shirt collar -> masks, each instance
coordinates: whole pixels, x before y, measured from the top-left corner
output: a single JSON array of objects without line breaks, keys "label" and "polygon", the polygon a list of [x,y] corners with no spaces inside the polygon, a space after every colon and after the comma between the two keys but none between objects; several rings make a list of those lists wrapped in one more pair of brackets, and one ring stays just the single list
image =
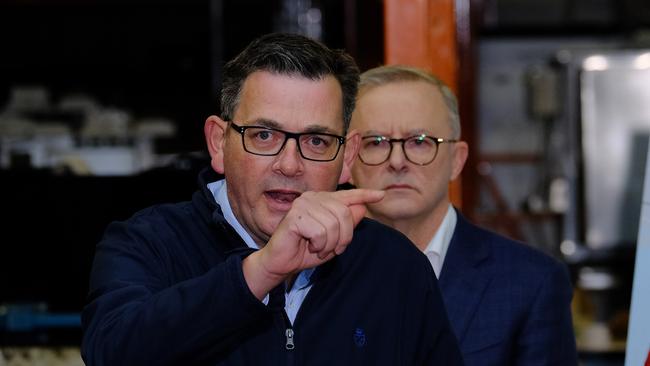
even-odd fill
[{"label": "shirt collar", "polygon": [[224,215],[225,220],[230,224],[244,241],[249,248],[258,249],[260,248],[250,235],[238,221],[235,217],[228,199],[227,192],[227,185],[225,179],[221,179],[207,184],[208,189],[212,192],[216,202],[219,204]]},{"label": "shirt collar", "polygon": [[[235,216],[230,205],[227,193],[227,186],[225,178],[208,184],[207,185],[208,189],[212,192],[216,202],[220,205],[225,219],[235,230],[244,241],[248,247],[256,250],[260,248],[250,235],[238,221]],[[302,271],[298,276],[292,288],[303,289],[311,285],[311,277],[314,271],[314,268],[310,268]]]},{"label": "shirt collar", "polygon": [[452,205],[450,204],[444,218],[436,232],[424,251],[425,254],[432,252],[437,254],[441,263],[443,263],[457,222],[457,215]]}]

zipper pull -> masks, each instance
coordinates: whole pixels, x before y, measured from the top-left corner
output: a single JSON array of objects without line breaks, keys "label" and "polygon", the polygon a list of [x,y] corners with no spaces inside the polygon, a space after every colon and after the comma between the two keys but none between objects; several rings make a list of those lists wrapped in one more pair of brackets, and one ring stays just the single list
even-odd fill
[{"label": "zipper pull", "polygon": [[291,328],[287,328],[285,332],[286,338],[286,343],[285,347],[287,350],[291,350],[295,348],[294,341],[293,336],[294,338],[294,332]]}]

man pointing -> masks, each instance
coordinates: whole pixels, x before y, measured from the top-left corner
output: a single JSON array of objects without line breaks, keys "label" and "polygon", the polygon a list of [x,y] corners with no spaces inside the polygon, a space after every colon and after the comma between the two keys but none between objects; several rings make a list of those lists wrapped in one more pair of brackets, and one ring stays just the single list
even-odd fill
[{"label": "man pointing", "polygon": [[91,277],[89,303],[84,309],[82,354],[87,365],[455,365],[463,363],[434,276],[425,256],[400,233],[364,217],[364,204],[380,201],[385,193],[374,190],[335,191],[337,185],[347,181],[361,141],[357,132],[348,130],[359,78],[355,62],[346,54],[299,35],[270,34],[255,41],[224,67],[221,116],[208,117],[204,129],[212,167],[199,176],[199,189],[190,202],[155,206],[139,212],[126,222],[111,223],[97,249]]}]

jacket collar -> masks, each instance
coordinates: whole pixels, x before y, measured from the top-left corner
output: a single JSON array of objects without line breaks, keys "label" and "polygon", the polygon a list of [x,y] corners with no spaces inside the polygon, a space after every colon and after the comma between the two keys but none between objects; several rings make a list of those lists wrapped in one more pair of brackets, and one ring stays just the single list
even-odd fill
[{"label": "jacket collar", "polygon": [[[210,183],[224,178],[224,176],[217,173],[210,167],[206,167],[198,174],[198,190],[195,192],[192,200],[194,205],[200,210],[201,216],[210,221],[210,226],[219,231],[219,235],[225,235],[227,240],[225,240],[227,247],[226,255],[236,254],[246,256],[253,252],[255,249],[249,248],[231,225],[227,222],[219,205],[215,200],[213,195],[207,186]],[[310,283],[324,280],[332,270],[337,257],[316,268],[310,279]]]},{"label": "jacket collar", "polygon": [[461,344],[468,326],[473,316],[476,311],[485,291],[492,279],[491,274],[484,269],[488,265],[491,254],[491,248],[481,235],[482,231],[465,219],[458,211],[458,220],[442,269],[439,282],[450,320],[458,339]]},{"label": "jacket collar", "polygon": [[216,173],[210,167],[206,167],[199,173],[197,181],[198,185],[198,189],[194,194],[192,198],[192,203],[200,213],[200,215],[206,222],[207,226],[211,228],[215,231],[215,235],[224,239],[225,251],[226,255],[237,253],[244,255],[250,254],[253,250],[248,247],[237,233],[227,222],[220,207],[215,200],[211,191],[207,188],[207,184],[224,178],[223,176]]}]

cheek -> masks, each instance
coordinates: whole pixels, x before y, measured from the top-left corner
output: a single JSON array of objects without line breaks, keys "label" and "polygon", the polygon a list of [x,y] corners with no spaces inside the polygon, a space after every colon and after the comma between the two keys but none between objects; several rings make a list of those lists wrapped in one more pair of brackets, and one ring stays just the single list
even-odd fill
[{"label": "cheek", "polygon": [[420,177],[419,178],[420,182],[428,188],[424,191],[429,199],[438,199],[441,195],[445,195],[448,190],[449,180],[449,173],[444,169],[439,169],[441,170],[434,171]]},{"label": "cheek", "polygon": [[311,191],[333,191],[336,189],[340,176],[341,170],[332,165],[327,167],[317,167],[314,169],[306,169],[301,180],[305,185],[304,189]]},{"label": "cheek", "polygon": [[247,194],[251,194],[251,189],[259,185],[259,183],[264,177],[264,171],[260,170],[259,164],[255,164],[255,161],[247,158],[247,156],[236,153],[228,155],[229,159],[225,159],[224,163],[225,171],[225,175],[228,177],[229,187],[232,186],[232,189],[239,191],[239,199],[244,199]]},{"label": "cheek", "polygon": [[379,179],[381,175],[381,169],[371,167],[363,165],[359,161],[354,163],[360,165],[352,168],[352,176],[354,183],[357,187],[366,188],[375,188],[381,184],[381,180]]},{"label": "cheek", "polygon": [[240,146],[233,146],[230,140],[226,152],[224,155],[224,164],[226,173],[231,175],[235,174],[246,177],[251,178],[256,176],[260,166],[262,165],[260,159],[255,159],[259,157],[244,151]]}]

